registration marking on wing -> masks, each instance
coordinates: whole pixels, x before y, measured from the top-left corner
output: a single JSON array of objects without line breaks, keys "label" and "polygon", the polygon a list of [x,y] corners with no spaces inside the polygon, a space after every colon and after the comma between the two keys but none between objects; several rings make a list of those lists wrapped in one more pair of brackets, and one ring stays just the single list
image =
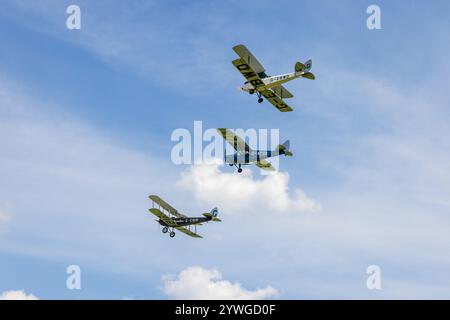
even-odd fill
[{"label": "registration marking on wing", "polygon": [[253,87],[259,91],[264,89],[265,88],[265,84],[264,83],[258,75],[251,67],[250,65],[246,63],[243,59],[237,59],[232,62],[233,64],[238,70],[249,82]]},{"label": "registration marking on wing", "polygon": [[289,106],[280,98],[272,91],[267,89],[263,91],[261,91],[262,96],[263,96],[280,111],[283,112],[289,112],[294,110]]}]

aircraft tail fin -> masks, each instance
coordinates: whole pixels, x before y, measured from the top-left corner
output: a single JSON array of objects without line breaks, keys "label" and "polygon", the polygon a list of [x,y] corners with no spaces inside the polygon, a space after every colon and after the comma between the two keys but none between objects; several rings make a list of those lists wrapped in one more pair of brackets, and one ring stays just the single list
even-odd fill
[{"label": "aircraft tail fin", "polygon": [[316,79],[315,78],[314,74],[310,72],[310,71],[312,67],[312,60],[310,59],[304,63],[298,62],[295,65],[295,72],[299,75],[305,78],[312,80]]},{"label": "aircraft tail fin", "polygon": [[203,215],[207,218],[209,218],[213,221],[219,222],[221,221],[218,217],[217,219],[218,213],[218,208],[216,207],[214,208],[208,213],[204,213]]},{"label": "aircraft tail fin", "polygon": [[290,146],[290,141],[288,140],[282,144],[277,146],[276,150],[280,155],[284,154],[286,156],[291,156],[294,154],[289,150]]}]

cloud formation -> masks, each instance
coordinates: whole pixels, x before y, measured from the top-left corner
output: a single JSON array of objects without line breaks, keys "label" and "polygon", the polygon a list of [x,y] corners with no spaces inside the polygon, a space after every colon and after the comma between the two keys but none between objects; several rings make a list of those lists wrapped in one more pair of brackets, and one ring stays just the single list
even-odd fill
[{"label": "cloud formation", "polygon": [[[51,1],[14,1],[4,10],[10,19],[17,12],[9,9],[19,3],[31,19],[18,15],[18,21],[31,24],[29,30],[61,30],[56,36],[89,51],[114,66],[122,65],[155,81],[158,86],[176,88],[178,92],[200,91],[214,95],[243,81],[230,64],[235,38],[229,29],[230,24],[272,71],[292,69],[291,53],[311,54],[319,81],[310,86],[300,83],[292,105],[302,106],[283,121],[284,134],[302,146],[301,160],[291,173],[259,180],[248,173],[241,176],[195,168],[200,173],[185,172],[184,192],[178,192],[170,182],[176,181],[169,169],[160,167],[165,161],[152,161],[148,156],[72,119],[59,119],[42,107],[28,117],[6,115],[0,119],[0,175],[4,184],[0,184],[0,202],[11,199],[14,204],[14,227],[0,242],[0,250],[37,256],[51,256],[59,259],[90,256],[94,265],[108,264],[110,272],[126,263],[129,273],[163,274],[168,265],[181,271],[186,265],[205,265],[212,260],[223,272],[237,274],[240,280],[253,281],[263,271],[266,281],[283,290],[283,297],[334,298],[374,298],[365,287],[366,266],[375,263],[383,267],[383,298],[450,297],[448,275],[450,214],[448,95],[448,75],[445,34],[430,26],[428,35],[409,27],[414,43],[403,36],[402,50],[398,49],[398,35],[383,34],[383,41],[393,39],[396,49],[386,56],[385,42],[353,46],[336,38],[338,45],[320,40],[320,33],[284,34],[284,56],[269,42],[252,42],[254,29],[247,28],[254,20],[236,18],[233,11],[234,24],[218,6],[219,15],[203,15],[194,22],[200,27],[178,40],[179,30],[189,30],[189,20],[198,15],[187,9],[167,12],[179,25],[159,23],[168,16],[155,9],[151,17],[138,8],[127,10],[129,3],[117,10],[99,10],[91,6],[106,6],[91,2],[84,13],[83,32],[68,36],[61,19],[64,5],[51,6]],[[199,202],[217,202],[223,214],[246,211],[252,218],[264,214],[264,219],[245,219],[236,215],[201,230],[210,242],[220,241],[221,249],[178,236],[173,250],[167,252],[167,242],[150,222],[145,200],[150,190],[190,213],[195,199]],[[325,209],[315,215],[284,215],[271,212],[299,210],[303,198],[288,188],[288,180],[309,190],[313,189]],[[35,105],[33,101],[23,104],[0,94],[0,110],[18,111]],[[262,121],[266,107],[249,117],[243,116],[219,119],[226,123],[251,123]],[[217,119],[222,99],[224,105],[234,101],[235,92],[229,98],[215,99],[213,116]],[[339,23],[339,19],[325,19],[319,14],[321,30],[330,34],[337,28],[327,29],[322,25]],[[222,41],[217,32],[197,34],[206,24],[210,30],[224,32],[230,41]],[[416,61],[427,61],[427,70],[417,78]],[[173,111],[183,117],[195,114],[187,101],[181,105],[188,113]],[[334,10],[327,4],[328,12],[344,12],[349,23],[351,10]],[[40,20],[31,14],[30,5],[42,11]],[[419,44],[429,52],[408,49],[408,41],[413,49]],[[309,174],[307,179],[297,180],[296,174]],[[374,49],[369,60],[365,49],[369,47]],[[193,249],[201,250],[201,255],[189,255]],[[246,105],[249,97],[237,95]],[[214,21],[215,29],[202,18]],[[436,41],[438,32],[443,34],[442,41]],[[239,265],[230,261],[230,256],[240,261]],[[155,25],[144,25],[139,17]],[[376,40],[364,33],[363,39]],[[271,32],[279,34],[279,29],[271,28]],[[271,125],[274,118],[264,119]],[[274,190],[268,181],[279,187]],[[154,285],[161,280],[156,275]],[[202,4],[197,10],[206,11]],[[303,43],[309,44],[306,52]]]},{"label": "cloud formation", "polygon": [[38,300],[38,298],[32,294],[27,294],[22,290],[10,290],[12,291],[7,291],[0,294],[0,300]]},{"label": "cloud formation", "polygon": [[202,299],[211,300],[257,300],[274,298],[278,296],[278,291],[274,288],[270,286],[263,288],[259,288],[255,290],[248,290],[242,287],[241,283],[233,283],[227,280],[222,280],[222,275],[217,269],[205,269],[201,267],[188,267],[182,271],[175,279],[171,280],[169,276],[163,276],[164,285],[163,292],[171,298],[176,299],[198,300]]},{"label": "cloud formation", "polygon": [[289,174],[282,172],[276,172],[258,180],[253,177],[251,170],[244,170],[242,174],[221,172],[219,168],[219,163],[205,165],[196,165],[184,172],[178,182],[178,186],[191,191],[197,199],[212,205],[218,205],[230,212],[238,210],[240,212],[248,211],[249,209],[266,208],[276,212],[314,212],[321,209],[321,205],[317,201],[307,197],[303,190],[295,188],[292,196],[289,192]]}]

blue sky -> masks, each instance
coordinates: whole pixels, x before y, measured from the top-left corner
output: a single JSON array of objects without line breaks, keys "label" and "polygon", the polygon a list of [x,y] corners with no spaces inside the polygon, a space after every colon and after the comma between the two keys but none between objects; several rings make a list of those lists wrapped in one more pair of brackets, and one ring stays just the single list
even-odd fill
[{"label": "blue sky", "polygon": [[[240,1],[193,1],[189,3],[154,1],[1,1],[0,23],[0,261],[0,293],[18,289],[43,299],[162,298],[195,297],[225,291],[232,297],[303,299],[319,298],[449,298],[450,202],[449,93],[448,2],[376,1],[381,9],[382,29],[370,31],[366,26],[368,1],[248,1],[244,7]],[[192,129],[194,120],[202,120],[204,128],[279,128],[281,140],[290,139],[294,157],[281,159],[281,173],[267,178],[251,168],[238,177],[230,167],[175,166],[170,160],[172,130],[179,128]],[[298,80],[286,85],[295,97],[289,101],[296,111],[283,115],[266,102],[261,105],[236,89],[244,80],[230,63],[236,57],[231,48],[240,42],[248,46],[271,74],[290,72],[296,62],[312,58],[316,81]],[[162,235],[148,212],[148,194],[158,194],[183,211],[194,214],[218,206],[224,223],[205,226],[200,232],[206,237],[200,241],[178,235],[174,240]],[[65,288],[65,268],[74,263],[82,268],[82,291],[70,291]],[[382,290],[372,292],[366,288],[366,266],[377,264],[382,270]],[[66,30],[66,7],[78,3],[82,13],[82,30]],[[209,280],[219,289],[204,293]],[[196,296],[184,296],[186,290],[199,292]],[[211,270],[219,271],[224,279],[220,280]]]}]

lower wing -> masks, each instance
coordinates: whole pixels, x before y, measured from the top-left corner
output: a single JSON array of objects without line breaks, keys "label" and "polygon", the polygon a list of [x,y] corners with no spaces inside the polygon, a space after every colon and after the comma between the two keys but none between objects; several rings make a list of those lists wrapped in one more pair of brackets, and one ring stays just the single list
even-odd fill
[{"label": "lower wing", "polygon": [[152,208],[148,210],[150,211],[150,212],[159,218],[164,222],[170,227],[174,227],[178,225],[171,219],[166,215],[158,209],[154,208]]},{"label": "lower wing", "polygon": [[271,90],[273,90],[277,95],[283,99],[291,98],[293,97],[292,93],[289,92],[284,86],[280,85],[278,86],[272,87]]},{"label": "lower wing", "polygon": [[283,112],[289,112],[294,110],[282,100],[274,91],[267,89],[262,91],[261,92],[262,96],[263,96],[280,111]]},{"label": "lower wing", "polygon": [[201,238],[203,237],[195,233],[184,227],[178,226],[180,227],[176,227],[174,228],[184,233],[189,236],[196,238]]},{"label": "lower wing", "polygon": [[261,161],[257,161],[256,164],[259,168],[264,169],[262,170],[274,171],[276,170],[275,167],[272,166],[272,164],[265,160],[259,160]]}]

